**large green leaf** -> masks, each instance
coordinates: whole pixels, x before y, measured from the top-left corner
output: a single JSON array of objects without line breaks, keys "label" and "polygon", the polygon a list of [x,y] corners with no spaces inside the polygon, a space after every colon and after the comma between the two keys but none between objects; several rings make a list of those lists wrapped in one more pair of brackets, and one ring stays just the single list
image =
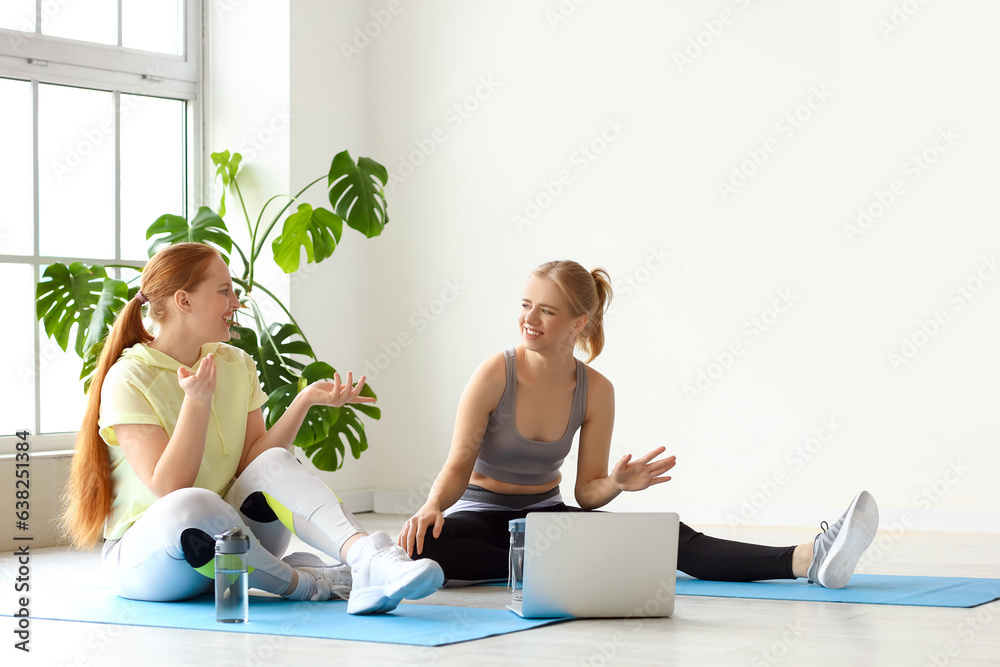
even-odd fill
[{"label": "large green leaf", "polygon": [[[368,447],[363,425],[355,412],[355,408],[364,407],[367,411],[374,410],[374,418],[379,419],[380,411],[372,406],[345,405],[338,408],[330,406],[314,406],[310,407],[292,443],[301,448],[319,469],[332,471],[342,466],[345,457],[346,447],[350,446],[352,455],[356,458]],[[266,423],[270,429],[281,417],[298,394],[308,385],[320,380],[333,378],[335,371],[327,362],[316,361],[303,368],[299,378],[277,388],[268,394]],[[361,394],[375,396],[370,388],[366,385]]]},{"label": "large green leaf", "polygon": [[315,208],[304,202],[298,208],[297,212],[285,219],[281,234],[271,243],[275,261],[286,273],[291,273],[299,269],[301,249],[305,248],[307,262],[320,262],[333,254],[342,235],[343,221],[339,216],[324,208]]},{"label": "large green leaf", "polygon": [[311,347],[303,340],[290,340],[299,334],[298,328],[289,323],[274,323],[268,328],[263,328],[258,339],[258,332],[251,328],[234,326],[233,331],[240,337],[232,339],[230,343],[246,351],[255,361],[265,393],[269,395],[278,389],[289,384],[298,384],[299,376],[305,365],[290,355],[299,355],[314,357]]},{"label": "large green leaf", "polygon": [[224,217],[226,213],[226,192],[229,187],[236,177],[242,157],[240,153],[235,153],[230,158],[230,152],[227,150],[210,154],[213,162],[217,167],[216,178],[221,177],[223,184],[223,189],[220,202],[219,213],[219,217]]},{"label": "large green leaf", "polygon": [[95,306],[90,322],[86,339],[82,348],[85,354],[97,343],[105,338],[117,314],[124,306],[128,298],[129,288],[124,281],[111,278],[104,279],[102,292]]},{"label": "large green leaf", "polygon": [[124,306],[135,294],[139,290],[139,286],[135,285],[122,291],[118,284],[125,285],[122,281],[109,278],[104,281],[104,288],[91,320],[87,339],[85,343],[83,359],[83,366],[79,377],[84,380],[84,391],[89,393],[89,388],[101,354],[106,337],[115,318]]},{"label": "large green leaf", "polygon": [[88,338],[91,321],[95,308],[105,294],[105,281],[110,280],[104,267],[100,265],[87,266],[81,262],[75,262],[67,266],[58,262],[48,266],[36,288],[36,314],[43,322],[46,334],[53,339],[66,351],[72,329],[76,328],[74,350],[82,358],[86,349],[85,344]]},{"label": "large green leaf", "polygon": [[388,179],[387,169],[372,159],[361,157],[356,165],[346,150],[334,156],[328,176],[329,200],[335,211],[352,228],[370,238],[379,235],[388,222],[387,205],[383,188]]},{"label": "large green leaf", "polygon": [[185,242],[209,243],[223,251],[224,260],[229,263],[228,254],[232,251],[233,243],[222,218],[208,207],[202,206],[190,222],[181,216],[170,214],[161,215],[147,230],[146,239],[157,237],[149,246],[148,253],[150,257],[162,246]]}]

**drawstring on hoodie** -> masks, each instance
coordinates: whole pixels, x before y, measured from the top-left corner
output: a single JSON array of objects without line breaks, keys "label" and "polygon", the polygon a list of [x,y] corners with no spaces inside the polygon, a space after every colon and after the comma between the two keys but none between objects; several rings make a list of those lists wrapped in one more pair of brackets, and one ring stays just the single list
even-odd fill
[{"label": "drawstring on hoodie", "polygon": [[220,425],[220,421],[215,410],[215,401],[213,395],[211,403],[211,417],[216,429],[221,445],[223,455],[228,457],[229,452],[226,446],[225,441]]}]

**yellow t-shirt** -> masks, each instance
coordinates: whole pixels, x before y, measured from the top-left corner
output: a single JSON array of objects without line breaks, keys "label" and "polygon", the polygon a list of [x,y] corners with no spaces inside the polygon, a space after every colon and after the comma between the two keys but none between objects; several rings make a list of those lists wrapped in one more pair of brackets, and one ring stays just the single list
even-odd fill
[{"label": "yellow t-shirt", "polygon": [[[106,521],[104,535],[106,539],[118,539],[158,498],[140,481],[119,447],[113,428],[119,424],[149,424],[162,426],[169,439],[173,434],[184,397],[176,372],[182,364],[165,354],[140,343],[126,350],[109,370],[102,387],[99,421],[100,434],[108,446],[114,495],[111,511]],[[265,405],[267,398],[261,387],[253,359],[239,348],[219,343],[209,343],[201,347],[199,359],[190,370],[195,371],[201,359],[214,352],[217,376],[202,462],[193,486],[224,494],[233,480],[241,457],[246,432],[247,414]]]}]

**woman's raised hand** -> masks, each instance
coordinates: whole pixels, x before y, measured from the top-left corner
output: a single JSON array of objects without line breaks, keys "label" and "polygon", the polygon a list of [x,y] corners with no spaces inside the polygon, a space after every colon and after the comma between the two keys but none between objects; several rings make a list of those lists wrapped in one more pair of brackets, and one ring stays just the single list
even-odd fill
[{"label": "woman's raised hand", "polygon": [[661,476],[675,466],[676,456],[671,456],[661,460],[653,460],[665,451],[666,447],[658,447],[640,458],[633,461],[631,454],[627,454],[617,461],[612,470],[610,475],[619,488],[624,491],[637,491],[645,489],[652,485],[669,481],[671,477]]},{"label": "woman's raised hand", "polygon": [[346,382],[342,382],[339,373],[334,373],[334,382],[324,381],[318,381],[309,385],[302,393],[308,393],[311,405],[320,405],[338,407],[348,403],[374,403],[376,399],[372,397],[363,397],[359,395],[365,384],[366,376],[362,376],[356,385],[354,385],[352,372],[348,372]]},{"label": "woman's raised hand", "polygon": [[201,360],[196,372],[192,372],[186,367],[180,366],[177,371],[179,384],[187,398],[203,402],[210,401],[214,393],[216,385],[216,367],[214,361],[214,353],[210,353]]},{"label": "woman's raised hand", "polygon": [[398,538],[398,543],[410,557],[414,556],[414,546],[416,554],[422,554],[425,536],[428,530],[432,528],[432,535],[436,538],[440,536],[445,520],[441,511],[436,508],[424,505],[403,525]]}]

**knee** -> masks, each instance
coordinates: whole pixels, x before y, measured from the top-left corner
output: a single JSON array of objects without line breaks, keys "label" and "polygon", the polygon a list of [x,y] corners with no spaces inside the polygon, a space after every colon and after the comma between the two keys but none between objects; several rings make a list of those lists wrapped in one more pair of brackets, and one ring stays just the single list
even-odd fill
[{"label": "knee", "polygon": [[276,475],[282,470],[291,465],[301,465],[297,458],[290,452],[286,449],[282,447],[274,447],[266,450],[259,454],[247,467],[245,472],[251,470],[269,472]]},{"label": "knee", "polygon": [[196,528],[212,535],[218,534],[241,523],[237,514],[219,495],[209,490],[200,488],[185,488],[173,492],[164,496],[154,504],[161,521],[166,521],[179,532],[191,528]]}]

